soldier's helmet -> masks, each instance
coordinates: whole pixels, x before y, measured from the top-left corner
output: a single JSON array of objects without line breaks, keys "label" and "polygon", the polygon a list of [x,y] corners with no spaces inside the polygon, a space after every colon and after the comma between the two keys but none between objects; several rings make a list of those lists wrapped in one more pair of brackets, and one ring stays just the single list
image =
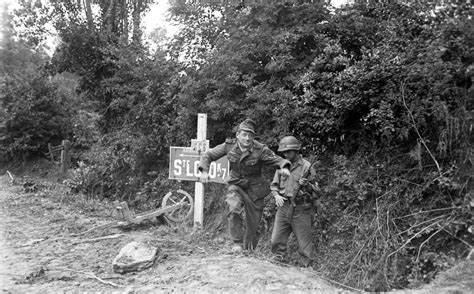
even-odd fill
[{"label": "soldier's helmet", "polygon": [[290,150],[294,150],[297,151],[301,149],[301,145],[300,141],[293,136],[287,136],[283,138],[280,141],[278,149],[278,152],[282,152]]}]

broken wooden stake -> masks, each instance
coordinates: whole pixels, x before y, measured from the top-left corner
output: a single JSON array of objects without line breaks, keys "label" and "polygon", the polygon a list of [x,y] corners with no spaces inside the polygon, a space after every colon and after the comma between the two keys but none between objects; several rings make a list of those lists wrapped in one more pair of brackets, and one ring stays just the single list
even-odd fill
[{"label": "broken wooden stake", "polygon": [[127,203],[125,201],[118,203],[120,202],[116,201],[114,202],[115,206],[115,210],[118,217],[127,221],[128,222],[130,222],[131,221],[133,217],[132,213],[129,208]]}]

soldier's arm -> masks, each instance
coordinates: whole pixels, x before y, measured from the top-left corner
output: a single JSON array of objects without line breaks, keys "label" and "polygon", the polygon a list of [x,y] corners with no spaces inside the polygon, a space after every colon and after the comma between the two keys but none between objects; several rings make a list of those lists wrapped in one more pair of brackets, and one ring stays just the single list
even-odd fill
[{"label": "soldier's arm", "polygon": [[215,161],[222,157],[223,157],[227,154],[226,151],[226,143],[222,143],[222,144],[216,146],[205,153],[202,157],[199,164],[198,170],[202,172],[208,172],[210,167],[211,162]]},{"label": "soldier's arm", "polygon": [[262,153],[261,158],[261,159],[264,164],[264,165],[271,166],[279,167],[280,169],[287,168],[289,169],[291,165],[291,162],[277,155],[271,150],[267,147],[265,146]]},{"label": "soldier's arm", "polygon": [[273,179],[270,185],[270,189],[272,196],[274,196],[279,195],[278,190],[279,192],[279,171],[277,170],[274,175]]},{"label": "soldier's arm", "polygon": [[284,202],[285,202],[286,198],[281,195],[280,195],[279,191],[280,181],[280,170],[276,170],[272,181],[270,187],[271,193],[275,200],[275,203],[277,207],[283,206]]}]

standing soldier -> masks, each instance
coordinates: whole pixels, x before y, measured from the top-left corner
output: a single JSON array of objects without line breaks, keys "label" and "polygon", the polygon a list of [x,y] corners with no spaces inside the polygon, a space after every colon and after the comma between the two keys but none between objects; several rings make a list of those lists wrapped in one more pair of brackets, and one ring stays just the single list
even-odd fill
[{"label": "standing soldier", "polygon": [[[229,232],[230,236],[234,243],[232,250],[234,252],[242,251],[242,249],[254,249],[258,242],[257,230],[262,215],[264,203],[264,197],[269,194],[269,187],[267,182],[262,175],[262,166],[273,166],[281,168],[279,173],[289,175],[289,170],[290,162],[278,156],[266,146],[258,141],[254,140],[256,124],[252,119],[246,119],[239,125],[235,139],[229,139],[205,153],[200,162],[199,169],[201,173],[200,178],[201,182],[206,183],[210,180],[208,173],[211,162],[227,155],[230,165],[230,174],[227,180],[228,188],[228,192],[226,196],[226,202],[229,208],[228,220]],[[243,214],[245,210],[245,225],[243,225]]]},{"label": "standing soldier", "polygon": [[320,190],[315,180],[315,172],[310,162],[302,158],[298,151],[301,149],[301,143],[294,136],[288,136],[281,139],[279,145],[278,152],[283,152],[285,158],[291,162],[290,175],[284,174],[276,170],[270,189],[278,208],[272,233],[271,240],[271,248],[277,259],[283,262],[287,262],[287,243],[290,233],[293,232],[298,242],[300,256],[302,265],[306,267],[312,263],[312,254],[314,249],[311,226],[312,222],[312,204],[315,192]]}]

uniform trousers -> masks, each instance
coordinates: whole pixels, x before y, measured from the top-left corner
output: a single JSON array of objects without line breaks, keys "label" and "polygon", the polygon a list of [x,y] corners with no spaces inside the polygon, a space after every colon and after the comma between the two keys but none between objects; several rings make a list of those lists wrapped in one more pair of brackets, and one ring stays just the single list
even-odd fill
[{"label": "uniform trousers", "polygon": [[271,248],[272,252],[283,259],[287,259],[287,245],[289,236],[293,232],[297,240],[299,249],[298,250],[303,266],[309,266],[313,260],[314,248],[312,237],[312,230],[311,226],[312,222],[312,210],[310,204],[302,204],[291,207],[292,203],[288,200],[285,201],[283,206],[279,207],[276,213],[274,227],[272,232],[271,241],[272,246]]},{"label": "uniform trousers", "polygon": [[[255,249],[258,243],[259,236],[257,231],[263,212],[264,198],[269,192],[268,183],[261,180],[251,182],[243,187],[240,185],[236,185],[242,190],[236,189],[231,189],[232,185],[230,187],[226,199],[229,208],[228,219],[228,225],[230,238],[236,243],[242,243],[243,248],[251,250]],[[242,195],[244,193],[247,195]]]}]

